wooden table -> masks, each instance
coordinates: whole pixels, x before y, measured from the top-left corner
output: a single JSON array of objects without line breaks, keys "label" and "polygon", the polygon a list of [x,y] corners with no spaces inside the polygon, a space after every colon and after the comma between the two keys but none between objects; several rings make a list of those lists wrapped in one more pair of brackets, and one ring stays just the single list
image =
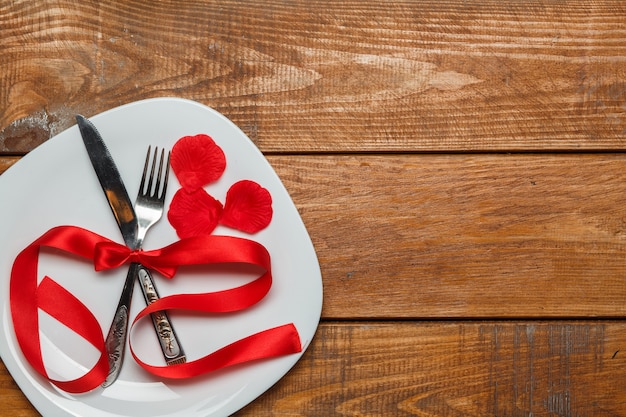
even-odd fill
[{"label": "wooden table", "polygon": [[[136,1],[2,0],[0,6],[0,173],[42,142],[73,125],[75,112],[89,116],[138,99],[172,95],[197,100],[223,113],[243,129],[267,157],[287,187],[312,237],[321,265],[325,291],[322,318],[316,337],[301,361],[269,391],[237,414],[241,416],[297,415],[400,416],[626,416],[626,96],[626,3],[620,0],[574,1],[352,1]],[[4,416],[38,416],[5,369],[0,365],[0,405]]]}]

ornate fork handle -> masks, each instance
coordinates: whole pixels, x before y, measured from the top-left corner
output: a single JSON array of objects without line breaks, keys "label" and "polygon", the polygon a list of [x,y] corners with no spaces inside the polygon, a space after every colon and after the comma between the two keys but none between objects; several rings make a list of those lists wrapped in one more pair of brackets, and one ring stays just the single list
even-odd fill
[{"label": "ornate fork handle", "polygon": [[[186,362],[186,357],[171,324],[168,316],[165,311],[158,311],[151,314],[152,321],[161,346],[162,351],[166,361],[167,365],[172,365]],[[159,295],[154,284],[151,274],[147,268],[140,264],[137,264],[137,275],[147,306],[159,299]]]}]

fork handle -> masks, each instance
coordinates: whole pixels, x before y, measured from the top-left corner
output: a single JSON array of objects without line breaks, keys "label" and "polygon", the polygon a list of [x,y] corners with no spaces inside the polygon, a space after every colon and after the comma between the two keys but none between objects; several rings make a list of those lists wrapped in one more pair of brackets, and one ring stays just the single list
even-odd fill
[{"label": "fork handle", "polygon": [[[186,362],[186,356],[179,342],[173,327],[166,311],[157,311],[151,314],[152,321],[160,344],[161,349],[167,365],[172,365]],[[156,301],[160,298],[151,274],[147,268],[138,263],[137,275],[147,306]]]},{"label": "fork handle", "polygon": [[102,386],[106,388],[115,382],[120,372],[124,357],[126,341],[128,332],[130,308],[134,285],[134,279],[140,264],[131,262],[117,308],[105,342],[105,346],[108,354],[109,366],[109,373]]}]

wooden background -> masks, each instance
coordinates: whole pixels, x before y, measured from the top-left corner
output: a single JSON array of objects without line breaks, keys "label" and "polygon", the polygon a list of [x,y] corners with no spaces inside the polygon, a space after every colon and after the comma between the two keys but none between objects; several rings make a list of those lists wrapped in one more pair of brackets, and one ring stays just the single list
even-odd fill
[{"label": "wooden background", "polygon": [[[176,96],[196,100],[220,111],[242,128],[265,154],[286,185],[312,237],[321,264],[325,292],[322,320],[312,346],[292,371],[264,395],[239,412],[238,416],[379,416],[626,416],[626,258],[626,3],[620,0],[540,1],[252,1],[40,0],[0,0],[0,173],[39,144],[74,124],[75,112],[89,116],[132,101],[159,96]],[[0,406],[4,416],[38,416],[0,363]]]}]

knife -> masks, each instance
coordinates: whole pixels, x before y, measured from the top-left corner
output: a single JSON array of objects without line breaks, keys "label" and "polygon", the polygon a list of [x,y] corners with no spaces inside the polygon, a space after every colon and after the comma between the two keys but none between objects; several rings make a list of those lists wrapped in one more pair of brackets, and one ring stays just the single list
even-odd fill
[{"label": "knife", "polygon": [[[138,248],[137,233],[138,229],[136,215],[132,204],[115,163],[98,131],[92,123],[81,115],[77,115],[76,118],[82,138],[91,162],[127,246],[133,250]],[[110,371],[102,387],[108,387],[117,379],[123,362],[126,341],[128,332],[130,307],[135,279],[141,275],[141,280],[154,290],[150,295],[143,293],[148,304],[159,298],[151,275],[138,263],[131,263],[114,317],[106,339],[105,344],[109,357]],[[172,334],[165,342],[159,331],[154,315],[158,314],[158,318],[163,325],[163,319],[168,321],[167,325],[173,330],[166,314],[162,312],[155,312],[153,316],[153,322],[168,365],[184,362],[184,354],[181,348],[178,360],[172,360],[172,351],[166,353],[165,346],[171,347],[173,342],[179,346],[176,340],[172,341]]]}]

